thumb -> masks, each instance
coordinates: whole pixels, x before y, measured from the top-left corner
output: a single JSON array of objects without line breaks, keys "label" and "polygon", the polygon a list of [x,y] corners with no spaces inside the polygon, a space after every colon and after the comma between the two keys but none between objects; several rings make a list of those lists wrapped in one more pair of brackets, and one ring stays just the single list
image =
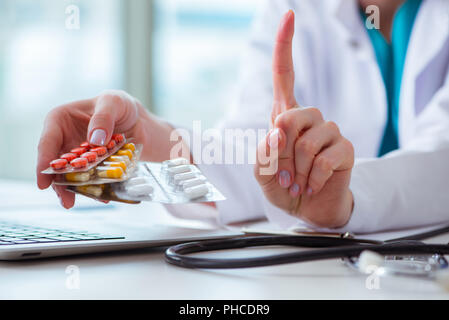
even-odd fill
[{"label": "thumb", "polygon": [[88,129],[88,140],[90,144],[98,146],[104,146],[110,141],[115,130],[121,129],[125,131],[133,126],[137,120],[137,107],[131,97],[124,93],[118,92],[108,92],[97,97],[95,103],[94,113],[91,118]]},{"label": "thumb", "polygon": [[295,17],[294,13],[291,9],[283,16],[277,33],[275,47],[273,55],[273,79],[274,97],[273,116],[274,118],[281,113],[293,107],[297,104],[294,95],[294,82],[295,78],[292,54],[292,42],[294,34]]}]

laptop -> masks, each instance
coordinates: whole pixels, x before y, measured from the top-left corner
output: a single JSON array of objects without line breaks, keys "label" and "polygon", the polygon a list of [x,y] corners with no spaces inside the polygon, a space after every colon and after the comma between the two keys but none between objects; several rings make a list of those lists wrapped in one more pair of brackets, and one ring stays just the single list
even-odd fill
[{"label": "laptop", "polygon": [[104,227],[99,224],[91,226],[85,230],[70,228],[65,225],[55,226],[44,226],[35,223],[25,224],[0,219],[0,261],[12,261],[38,259],[53,257],[129,250],[133,249],[170,246],[181,243],[196,241],[228,238],[242,236],[240,232],[224,230],[203,230],[164,225],[158,225],[141,227],[129,226],[109,226]]}]

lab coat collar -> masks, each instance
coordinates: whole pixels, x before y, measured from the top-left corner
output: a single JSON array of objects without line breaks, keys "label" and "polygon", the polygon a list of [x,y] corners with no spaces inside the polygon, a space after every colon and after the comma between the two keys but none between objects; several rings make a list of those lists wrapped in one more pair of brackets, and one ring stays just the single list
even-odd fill
[{"label": "lab coat collar", "polygon": [[414,137],[414,131],[413,124],[417,115],[423,106],[417,106],[415,101],[420,100],[417,95],[425,93],[426,84],[418,81],[421,74],[425,73],[432,64],[432,62],[440,53],[444,48],[449,36],[449,2],[446,0],[423,0],[422,4],[415,21],[415,25],[410,38],[409,46],[404,69],[400,102],[399,134],[400,140],[400,145],[404,145]]},{"label": "lab coat collar", "polygon": [[[410,39],[410,47],[420,49],[410,53],[410,60],[415,64],[414,71],[416,77],[426,67],[442,48],[449,35],[449,1],[445,0],[422,0],[422,4],[415,21],[415,26]],[[341,34],[346,37],[349,41],[363,43],[367,38],[359,15],[359,7],[358,0],[335,0],[329,3],[329,9],[336,22]],[[414,44],[419,42],[419,46]]]},{"label": "lab coat collar", "polygon": [[440,51],[446,42],[449,35],[449,2],[446,0],[423,0],[422,4],[415,21],[415,25],[412,33],[409,45],[409,54],[407,58],[406,67],[408,62],[414,74],[417,77]]},{"label": "lab coat collar", "polygon": [[329,9],[331,13],[337,23],[337,27],[339,27],[341,34],[350,40],[358,40],[358,34],[353,31],[359,30],[362,23],[359,14],[359,6],[357,0],[335,0],[329,3]]},{"label": "lab coat collar", "polygon": [[330,17],[334,20],[333,25],[339,34],[356,53],[356,56],[361,60],[367,60],[372,62],[376,62],[376,57],[367,32],[366,32],[365,27],[360,15],[358,0],[334,0],[329,2],[328,8],[330,11]]}]

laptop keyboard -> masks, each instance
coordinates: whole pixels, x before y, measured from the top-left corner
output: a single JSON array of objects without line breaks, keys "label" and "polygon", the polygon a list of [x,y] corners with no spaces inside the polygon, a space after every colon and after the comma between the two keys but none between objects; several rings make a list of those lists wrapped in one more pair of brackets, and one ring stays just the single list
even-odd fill
[{"label": "laptop keyboard", "polygon": [[86,231],[70,232],[72,231],[43,228],[33,226],[29,226],[0,222],[0,246],[46,243],[74,242],[79,241],[88,241],[111,240],[125,239],[124,237],[118,236],[103,235],[98,233],[90,233]]}]

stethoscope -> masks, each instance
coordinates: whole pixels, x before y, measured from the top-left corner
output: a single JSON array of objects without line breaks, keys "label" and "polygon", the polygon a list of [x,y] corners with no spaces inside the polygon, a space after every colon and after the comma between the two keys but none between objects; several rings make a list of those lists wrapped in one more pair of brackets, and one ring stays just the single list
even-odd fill
[{"label": "stethoscope", "polygon": [[[373,266],[380,275],[397,275],[425,277],[449,283],[449,273],[445,273],[444,279],[440,279],[439,272],[448,269],[448,262],[443,255],[449,254],[449,244],[425,244],[422,240],[444,234],[449,232],[449,225],[434,230],[405,237],[382,241],[355,238],[349,233],[344,234],[339,237],[298,235],[288,236],[244,236],[222,240],[216,240],[200,241],[176,245],[167,249],[165,256],[167,262],[173,265],[186,268],[217,269],[249,268],[338,258],[342,258],[346,264],[359,271],[365,273],[371,272]],[[301,247],[311,249],[294,252],[260,257],[221,259],[191,256],[192,254],[234,249],[264,246],[288,246]]]}]

